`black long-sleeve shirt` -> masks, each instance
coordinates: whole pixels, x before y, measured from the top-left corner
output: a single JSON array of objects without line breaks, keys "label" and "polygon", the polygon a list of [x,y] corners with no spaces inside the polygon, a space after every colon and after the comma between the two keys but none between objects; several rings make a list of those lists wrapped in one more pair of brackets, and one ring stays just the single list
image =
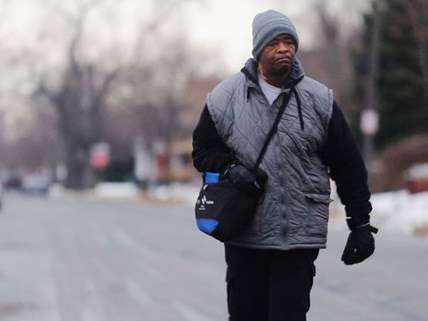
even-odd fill
[{"label": "black long-sleeve shirt", "polygon": [[[351,218],[348,222],[351,228],[369,222],[369,214],[372,209],[370,202],[370,193],[367,182],[367,171],[363,160],[343,113],[335,101],[334,101],[332,115],[329,124],[326,142],[319,154],[322,161],[329,169],[330,177],[336,182],[338,195],[341,201],[345,206],[347,216]],[[199,171],[207,171],[222,172],[229,163],[233,161],[231,150],[227,147],[218,134],[206,105],[203,110],[199,121],[193,133],[193,146],[192,157],[195,168]]]}]

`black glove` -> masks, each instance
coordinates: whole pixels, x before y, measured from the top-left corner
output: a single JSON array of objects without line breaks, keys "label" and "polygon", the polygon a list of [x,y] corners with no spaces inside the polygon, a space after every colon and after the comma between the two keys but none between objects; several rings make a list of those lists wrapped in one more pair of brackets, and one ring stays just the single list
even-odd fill
[{"label": "black glove", "polygon": [[259,169],[254,173],[242,164],[233,163],[227,167],[223,175],[223,177],[227,179],[235,186],[239,189],[252,195],[257,196],[261,195],[263,193],[265,184],[267,179],[267,175],[263,170]]},{"label": "black glove", "polygon": [[349,235],[345,248],[342,255],[342,260],[346,265],[350,265],[362,262],[373,254],[375,249],[375,241],[372,233],[377,233],[378,229],[368,224],[362,226],[354,228]]}]

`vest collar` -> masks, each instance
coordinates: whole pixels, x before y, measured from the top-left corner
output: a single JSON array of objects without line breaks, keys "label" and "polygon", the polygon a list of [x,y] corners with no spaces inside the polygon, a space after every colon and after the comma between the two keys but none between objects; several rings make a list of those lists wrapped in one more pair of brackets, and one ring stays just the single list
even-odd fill
[{"label": "vest collar", "polygon": [[[300,124],[301,130],[304,130],[304,123],[301,105],[301,101],[295,88],[294,88],[304,77],[304,71],[302,66],[299,60],[296,57],[292,65],[292,69],[289,76],[286,81],[283,88],[286,93],[292,87],[292,94],[294,93],[297,103]],[[249,88],[254,88],[262,92],[258,82],[257,62],[252,58],[247,60],[245,66],[240,70],[246,77],[245,91],[246,95],[246,99],[248,99],[250,92]]]},{"label": "vest collar", "polygon": [[[247,61],[241,71],[246,77],[246,82],[247,96],[248,98],[248,92],[249,88],[255,88],[260,89],[258,82],[257,61],[251,57]],[[286,82],[283,87],[285,90],[292,87],[302,80],[305,74],[302,66],[298,58],[296,57],[292,65],[292,69],[288,78]]]}]

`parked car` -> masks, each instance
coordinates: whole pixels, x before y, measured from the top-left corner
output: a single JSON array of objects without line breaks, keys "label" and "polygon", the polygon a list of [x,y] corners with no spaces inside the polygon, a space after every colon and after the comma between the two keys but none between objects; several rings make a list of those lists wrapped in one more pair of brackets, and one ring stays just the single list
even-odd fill
[{"label": "parked car", "polygon": [[424,192],[428,191],[428,163],[425,163],[421,164],[415,164],[407,170],[407,185],[409,192],[413,194],[414,193]]},{"label": "parked car", "polygon": [[5,178],[3,183],[3,187],[8,190],[21,190],[22,188],[22,180],[20,176],[16,174],[11,174]]},{"label": "parked car", "polygon": [[50,180],[46,175],[38,174],[32,174],[25,176],[23,182],[23,191],[26,193],[38,195],[45,195],[48,193],[50,185]]}]

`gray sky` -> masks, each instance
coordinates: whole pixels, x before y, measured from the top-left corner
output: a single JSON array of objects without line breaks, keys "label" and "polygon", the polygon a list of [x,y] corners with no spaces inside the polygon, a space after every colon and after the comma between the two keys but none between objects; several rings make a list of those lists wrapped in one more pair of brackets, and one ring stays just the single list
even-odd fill
[{"label": "gray sky", "polygon": [[[211,48],[223,56],[228,69],[233,70],[240,69],[244,61],[251,56],[252,41],[251,30],[251,25],[253,18],[257,13],[269,9],[275,9],[289,16],[295,24],[300,38],[302,48],[308,48],[314,45],[316,41],[316,17],[311,6],[316,0],[284,1],[274,0],[267,0],[263,1],[257,0],[214,0],[206,1],[206,5],[191,5],[188,15],[188,23],[191,39],[199,46]],[[367,1],[363,0],[356,1],[342,0],[329,1],[324,0],[317,1],[328,1],[330,12],[335,14],[340,13],[340,21],[345,30],[359,23],[360,19],[360,12],[366,9]]]},{"label": "gray sky", "polygon": [[[251,54],[251,23],[255,14],[267,9],[276,9],[288,15],[296,25],[300,38],[302,48],[309,48],[316,40],[316,21],[311,4],[315,1],[328,1],[331,12],[338,13],[345,29],[358,23],[359,14],[366,6],[367,0],[354,1],[348,0],[302,0],[298,1],[262,0],[195,0],[173,15],[167,18],[165,23],[171,33],[180,30],[188,33],[192,43],[196,48],[200,48],[215,56],[219,57],[218,61],[222,63],[222,69],[232,72],[240,68],[243,63]],[[6,45],[15,46],[23,42],[29,47],[37,47],[40,40],[36,37],[35,30],[40,29],[50,32],[56,22],[54,17],[44,14],[42,8],[46,0],[9,0],[6,24],[6,41]],[[135,21],[150,16],[150,0],[121,0],[120,2],[112,1],[114,12],[110,19],[104,21],[93,19],[87,29],[91,32],[97,34],[98,46],[102,46],[102,40],[108,43],[113,36],[119,44],[130,43],[135,36]],[[59,42],[63,36],[59,31],[53,38]],[[62,0],[58,0],[62,4],[66,4]],[[154,0],[155,5],[160,3]]]},{"label": "gray sky", "polygon": [[[276,1],[264,1],[252,0],[248,1],[226,0],[219,0],[215,1],[208,1],[207,5],[194,5],[190,7],[188,23],[191,38],[196,45],[203,47],[207,47],[214,50],[223,56],[228,69],[236,69],[240,68],[245,60],[251,56],[252,41],[251,30],[251,25],[253,17],[258,13],[265,10],[273,8],[279,9],[278,6],[271,5]],[[282,11],[292,18],[298,15],[302,4],[308,0],[302,0],[299,5],[294,4]],[[303,45],[306,46],[310,45],[310,41],[309,37],[302,37]],[[298,26],[298,30],[304,29],[304,26]]]}]

